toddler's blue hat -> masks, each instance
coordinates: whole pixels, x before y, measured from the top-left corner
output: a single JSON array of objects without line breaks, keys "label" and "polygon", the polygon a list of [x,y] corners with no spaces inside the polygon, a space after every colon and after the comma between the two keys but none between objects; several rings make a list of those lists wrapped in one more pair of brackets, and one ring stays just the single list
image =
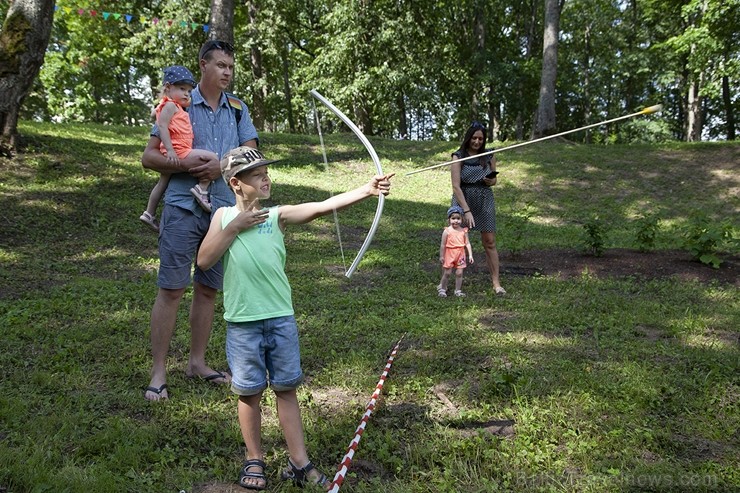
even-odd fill
[{"label": "toddler's blue hat", "polygon": [[447,218],[449,219],[452,214],[456,213],[464,217],[464,213],[463,209],[459,206],[451,206],[447,211]]},{"label": "toddler's blue hat", "polygon": [[187,68],[177,65],[164,68],[164,83],[174,84],[179,83],[186,83],[194,87],[197,85],[191,72]]}]

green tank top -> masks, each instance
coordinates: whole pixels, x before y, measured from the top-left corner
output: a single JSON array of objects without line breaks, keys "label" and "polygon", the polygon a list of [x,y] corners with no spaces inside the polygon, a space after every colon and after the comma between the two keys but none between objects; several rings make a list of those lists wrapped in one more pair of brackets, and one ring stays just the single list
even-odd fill
[{"label": "green tank top", "polygon": [[[293,315],[291,288],[284,270],[286,257],[284,237],[278,223],[278,207],[269,208],[269,215],[266,222],[241,232],[235,239],[224,255],[223,260],[224,279],[223,284],[225,319],[229,322],[246,322]],[[235,206],[223,208],[222,227],[224,227],[240,213]]]}]

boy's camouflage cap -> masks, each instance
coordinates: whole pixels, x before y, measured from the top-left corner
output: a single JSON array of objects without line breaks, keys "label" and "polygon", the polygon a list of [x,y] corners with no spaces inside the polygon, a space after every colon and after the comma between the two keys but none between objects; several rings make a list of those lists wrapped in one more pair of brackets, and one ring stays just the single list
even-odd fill
[{"label": "boy's camouflage cap", "polygon": [[277,162],[279,160],[269,160],[257,149],[247,146],[241,146],[229,151],[220,162],[222,177],[227,184],[232,176],[236,176],[237,174],[247,170]]}]

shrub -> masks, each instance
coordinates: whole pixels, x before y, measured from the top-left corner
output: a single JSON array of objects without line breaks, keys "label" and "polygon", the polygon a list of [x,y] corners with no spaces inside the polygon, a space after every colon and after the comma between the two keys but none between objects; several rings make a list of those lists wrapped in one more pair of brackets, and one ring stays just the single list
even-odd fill
[{"label": "shrub", "polygon": [[607,230],[607,228],[604,222],[598,215],[594,215],[583,224],[583,226],[585,233],[584,241],[587,252],[599,258],[603,254],[605,242],[605,237]]},{"label": "shrub", "polygon": [[639,251],[644,252],[651,250],[655,247],[655,243],[659,228],[659,222],[657,216],[653,214],[645,214],[636,221],[637,228],[636,233],[636,240]]},{"label": "shrub", "polygon": [[698,215],[693,217],[686,230],[683,235],[684,239],[684,246],[693,256],[697,260],[718,269],[721,264],[722,260],[718,255],[722,248],[732,241],[732,228],[729,221],[718,223],[711,220],[706,215]]},{"label": "shrub", "polygon": [[624,143],[635,144],[644,143],[648,144],[655,143],[666,142],[674,140],[668,123],[659,119],[636,119],[627,122],[619,128],[617,139],[617,143]]}]

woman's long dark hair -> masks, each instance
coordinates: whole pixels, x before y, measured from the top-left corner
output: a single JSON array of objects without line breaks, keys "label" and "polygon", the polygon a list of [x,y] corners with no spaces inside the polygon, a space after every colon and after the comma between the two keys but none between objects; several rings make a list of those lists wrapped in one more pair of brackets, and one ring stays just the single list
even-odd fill
[{"label": "woman's long dark hair", "polygon": [[[486,127],[477,121],[472,123],[465,133],[461,146],[455,154],[459,154],[459,156],[464,158],[468,156],[468,147],[474,133],[480,130],[483,134],[483,140],[479,153],[485,152],[485,149],[487,137]],[[481,166],[485,166],[487,161],[487,156],[482,156],[479,160]]]}]

